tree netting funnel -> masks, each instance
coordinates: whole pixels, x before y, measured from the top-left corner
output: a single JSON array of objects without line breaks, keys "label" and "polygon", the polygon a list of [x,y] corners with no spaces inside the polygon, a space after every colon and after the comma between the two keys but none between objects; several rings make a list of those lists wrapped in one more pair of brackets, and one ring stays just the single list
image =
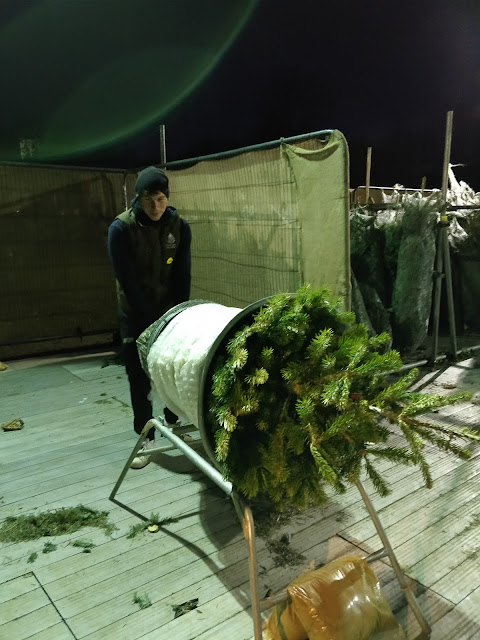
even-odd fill
[{"label": "tree netting funnel", "polygon": [[206,396],[211,376],[211,365],[215,356],[225,345],[234,330],[250,320],[269,298],[264,298],[241,309],[202,300],[192,300],[176,306],[162,316],[145,330],[137,340],[137,346],[142,366],[152,382],[152,390],[166,406],[173,411],[182,419],[196,426],[200,433],[204,449],[215,466],[221,471],[222,467],[216,458],[212,446],[214,442],[213,434],[209,431],[205,415],[207,408]]}]

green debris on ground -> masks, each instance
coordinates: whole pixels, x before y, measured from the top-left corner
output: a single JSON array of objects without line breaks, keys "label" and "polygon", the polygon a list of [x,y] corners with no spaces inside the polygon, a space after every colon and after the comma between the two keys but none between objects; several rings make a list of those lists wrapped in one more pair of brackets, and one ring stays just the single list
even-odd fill
[{"label": "green debris on ground", "polygon": [[290,537],[287,533],[277,539],[269,538],[266,542],[266,546],[273,559],[275,567],[295,566],[299,565],[306,560],[305,556],[297,552],[290,548]]},{"label": "green debris on ground", "polygon": [[256,535],[264,539],[270,538],[272,532],[275,532],[278,528],[288,524],[295,518],[301,517],[301,512],[294,508],[288,507],[283,511],[279,512],[274,510],[273,506],[266,501],[263,496],[251,501],[251,506],[255,520],[255,531]]},{"label": "green debris on ground", "polygon": [[252,509],[255,520],[255,532],[257,536],[265,540],[266,547],[271,555],[276,567],[292,566],[296,566],[300,564],[305,560],[304,556],[290,548],[291,534],[287,532],[283,533],[280,537],[274,538],[274,534],[280,529],[290,524],[293,519],[297,521],[304,516],[300,510],[290,506],[283,511],[276,511],[272,502],[265,496],[258,496],[250,501],[250,505]]},{"label": "green debris on ground", "polygon": [[27,560],[27,563],[31,563],[35,562],[35,561],[38,557],[38,553],[36,552],[34,552],[30,554]]},{"label": "green debris on ground", "polygon": [[198,598],[193,599],[178,605],[171,605],[174,612],[174,618],[177,618],[181,616],[198,607]]},{"label": "green debris on ground", "polygon": [[[166,518],[162,520],[159,519],[159,514],[152,513],[149,519],[136,524],[131,526],[129,531],[126,536],[126,538],[131,539],[135,537],[139,534],[146,530],[150,527],[159,527],[178,522],[179,518],[172,517]],[[159,530],[157,529],[152,529],[152,532]]]},{"label": "green debris on ground", "polygon": [[53,511],[45,512],[34,515],[22,515],[15,517],[7,517],[0,528],[0,542],[18,542],[34,540],[44,537],[58,536],[73,533],[84,527],[94,527],[103,529],[106,535],[110,535],[117,528],[108,521],[108,512],[91,509],[82,505],[71,508],[63,508]]},{"label": "green debris on ground", "polygon": [[144,609],[150,607],[152,604],[150,598],[146,592],[144,595],[140,595],[136,591],[133,597],[133,601],[134,603],[139,605],[140,609]]},{"label": "green debris on ground", "polygon": [[82,548],[83,552],[86,553],[91,553],[91,551],[96,545],[90,541],[82,540],[76,540],[70,543],[72,546]]},{"label": "green debris on ground", "polygon": [[42,553],[47,554],[45,553],[50,553],[56,550],[57,549],[57,545],[51,542],[47,541],[44,545],[43,550],[42,548]]}]

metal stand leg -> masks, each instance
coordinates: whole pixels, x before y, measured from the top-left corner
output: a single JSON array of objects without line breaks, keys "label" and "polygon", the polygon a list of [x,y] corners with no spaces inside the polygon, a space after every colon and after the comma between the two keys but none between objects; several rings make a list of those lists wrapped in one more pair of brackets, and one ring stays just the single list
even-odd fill
[{"label": "metal stand leg", "polygon": [[407,601],[411,608],[424,634],[423,638],[429,638],[431,633],[431,628],[426,619],[413,593],[409,587],[391,546],[385,531],[380,521],[377,513],[372,503],[361,482],[358,480],[356,484],[359,490],[368,512],[374,524],[381,541],[384,546],[384,550],[390,559],[394,572]]},{"label": "metal stand leg", "polygon": [[137,453],[143,444],[147,434],[151,427],[151,421],[148,421],[144,427],[134,447],[132,452],[129,457],[109,497],[110,500],[114,501],[115,496],[119,489],[127,473],[134,458],[136,457]]},{"label": "metal stand leg", "polygon": [[251,594],[252,613],[254,628],[254,636],[255,640],[262,640],[261,604],[259,599],[258,578],[258,570],[255,539],[254,520],[250,507],[242,505],[238,495],[233,491],[231,495],[237,514],[241,520],[243,534],[247,542],[249,558],[249,574]]},{"label": "metal stand leg", "polygon": [[[152,427],[157,428],[160,423],[157,420],[153,419],[146,423],[116,483],[109,497],[110,500],[114,501],[115,496],[119,489],[128,471],[133,460],[137,455],[149,431]],[[161,434],[168,438],[164,430],[174,435],[180,433],[182,438],[192,430],[192,426],[188,425],[181,427],[176,427],[172,428],[162,424],[162,428]],[[174,444],[163,446],[157,448],[149,449],[144,455],[149,455],[170,451],[179,448]],[[201,440],[192,440],[188,446],[193,447],[201,444]],[[178,441],[182,439],[177,437]]]}]

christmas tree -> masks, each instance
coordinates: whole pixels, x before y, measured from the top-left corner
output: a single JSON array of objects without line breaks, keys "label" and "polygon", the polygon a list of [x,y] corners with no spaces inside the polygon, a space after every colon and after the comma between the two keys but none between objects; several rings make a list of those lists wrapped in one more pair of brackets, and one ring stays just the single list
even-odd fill
[{"label": "christmas tree", "polygon": [[[430,423],[423,415],[445,405],[469,399],[467,392],[444,396],[416,393],[408,390],[419,372],[414,369],[387,385],[386,380],[403,366],[399,354],[392,350],[384,352],[391,337],[385,333],[370,338],[364,325],[355,323],[354,313],[342,311],[340,301],[331,299],[328,290],[313,290],[305,285],[295,294],[281,294],[270,299],[253,318],[228,338],[225,348],[217,353],[211,367],[211,388],[208,397],[209,409],[207,419],[215,440],[215,455],[224,467],[225,476],[248,498],[267,496],[278,511],[290,506],[305,508],[311,504],[323,504],[328,498],[325,490],[328,485],[340,493],[356,481],[363,466],[379,494],[386,495],[390,490],[375,463],[383,459],[420,467],[427,487],[431,487],[432,479],[423,452],[424,444],[429,443],[463,458],[469,458],[469,451],[464,448],[465,440],[479,439],[472,431]],[[393,432],[404,434],[404,447],[390,441]]]}]

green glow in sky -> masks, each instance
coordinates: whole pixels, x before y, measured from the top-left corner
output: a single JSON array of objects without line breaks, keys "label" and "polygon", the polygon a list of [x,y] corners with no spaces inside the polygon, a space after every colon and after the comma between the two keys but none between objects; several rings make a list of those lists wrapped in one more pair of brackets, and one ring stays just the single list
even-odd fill
[{"label": "green glow in sky", "polygon": [[0,159],[9,159],[18,153],[18,139],[23,138],[40,138],[40,159],[58,158],[99,149],[131,136],[151,124],[158,123],[197,88],[222,58],[250,18],[258,0],[91,0],[42,0],[9,23],[0,31],[0,58],[2,62],[3,85],[9,88],[7,102],[0,106],[0,114],[7,134],[0,143]]}]

